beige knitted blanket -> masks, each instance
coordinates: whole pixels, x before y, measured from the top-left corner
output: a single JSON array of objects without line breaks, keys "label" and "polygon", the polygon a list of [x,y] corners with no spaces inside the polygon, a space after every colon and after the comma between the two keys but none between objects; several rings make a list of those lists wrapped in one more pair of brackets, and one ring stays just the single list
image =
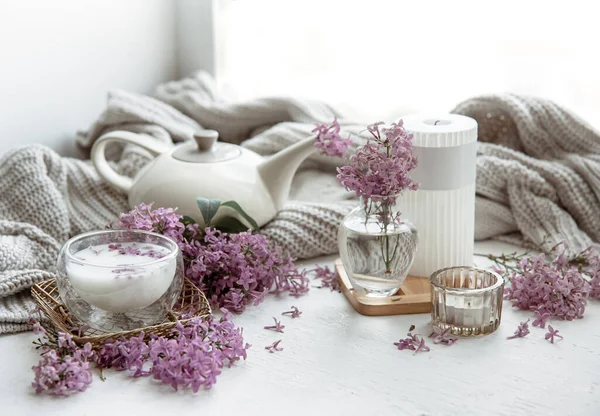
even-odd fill
[{"label": "beige knitted blanket", "polygon": [[[476,239],[503,238],[513,241],[540,243],[546,234],[552,234],[556,240],[565,239],[573,246],[581,247],[600,240],[600,222],[594,217],[600,209],[600,137],[585,123],[550,102],[514,96],[476,98],[459,105],[455,111],[476,118],[480,124],[480,140],[497,144],[482,144],[479,151],[477,188]],[[54,276],[54,263],[61,245],[69,237],[87,230],[101,228],[128,209],[125,196],[115,191],[100,179],[90,162],[61,157],[45,146],[29,146],[6,153],[0,162],[0,334],[30,329],[27,322],[35,307],[28,290],[35,283]],[[222,140],[238,143],[263,155],[272,154],[309,135],[316,121],[329,121],[338,114],[326,105],[290,99],[265,99],[243,104],[228,103],[219,96],[211,78],[201,73],[191,78],[158,86],[153,98],[119,91],[109,94],[107,109],[87,132],[78,134],[77,143],[88,150],[99,136],[110,130],[129,130],[166,143],[188,140],[196,129],[207,128],[218,130]],[[337,227],[343,217],[356,202],[337,184],[334,168],[342,161],[317,155],[305,163],[295,177],[289,204],[261,231],[297,258],[308,258],[337,252]],[[143,149],[129,146],[113,150],[114,168],[121,173],[133,176],[151,158]],[[342,123],[344,132],[360,133],[363,126]],[[355,147],[365,139],[354,135]]]}]

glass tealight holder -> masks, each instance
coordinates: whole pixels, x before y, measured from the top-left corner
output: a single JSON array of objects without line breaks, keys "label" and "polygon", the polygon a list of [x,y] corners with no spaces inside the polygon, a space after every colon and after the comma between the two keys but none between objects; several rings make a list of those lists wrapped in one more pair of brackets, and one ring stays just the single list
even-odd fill
[{"label": "glass tealight holder", "polygon": [[104,230],[90,232],[79,235],[67,241],[61,249],[57,263],[57,285],[61,300],[70,312],[84,325],[107,332],[113,332],[137,329],[162,322],[166,317],[181,293],[184,276],[182,254],[176,242],[165,236],[150,232],[135,230]]},{"label": "glass tealight holder", "polygon": [[433,326],[443,329],[450,328],[451,334],[459,336],[473,336],[489,334],[495,331],[500,326],[503,299],[504,279],[498,274],[492,271],[473,267],[451,267],[434,272],[431,276],[432,322]]}]

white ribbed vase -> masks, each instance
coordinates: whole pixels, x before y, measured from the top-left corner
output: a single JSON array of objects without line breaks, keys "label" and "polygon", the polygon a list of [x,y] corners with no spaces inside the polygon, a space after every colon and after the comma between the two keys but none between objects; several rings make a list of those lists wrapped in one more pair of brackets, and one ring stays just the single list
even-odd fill
[{"label": "white ribbed vase", "polygon": [[444,114],[435,116],[423,115],[408,116],[403,118],[405,129],[414,135],[414,144],[413,153],[419,158],[418,166],[411,175],[414,180],[420,184],[419,190],[405,193],[399,197],[397,207],[402,213],[402,217],[412,222],[419,231],[420,243],[410,274],[414,276],[428,277],[437,270],[448,267],[459,266],[468,266],[472,264],[474,241],[475,189],[476,167],[477,122],[471,118],[459,115]]}]

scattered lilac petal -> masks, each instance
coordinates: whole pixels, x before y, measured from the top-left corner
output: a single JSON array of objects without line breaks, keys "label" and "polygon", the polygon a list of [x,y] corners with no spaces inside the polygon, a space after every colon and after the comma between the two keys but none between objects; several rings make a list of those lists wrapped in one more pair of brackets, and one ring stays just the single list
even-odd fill
[{"label": "scattered lilac petal", "polygon": [[270,353],[274,353],[278,351],[282,351],[283,349],[283,347],[279,347],[279,345],[282,341],[283,340],[279,340],[270,345],[265,347],[265,349],[269,351]]},{"label": "scattered lilac petal", "polygon": [[548,312],[544,312],[536,309],[535,313],[536,317],[532,324],[534,326],[542,328],[545,328],[547,319],[549,319],[552,315]]},{"label": "scattered lilac petal", "polygon": [[339,276],[336,270],[330,269],[328,265],[323,267],[319,265],[314,269],[309,272],[314,273],[314,279],[319,280],[321,284],[318,288],[330,288],[331,291],[341,292],[341,289],[339,280]]},{"label": "scattered lilac petal", "polygon": [[548,325],[548,331],[545,335],[545,339],[550,341],[553,345],[555,342],[555,337],[560,338],[562,341],[563,337],[562,336],[558,334],[559,330],[555,330],[551,325]]},{"label": "scattered lilac petal", "polygon": [[121,244],[115,243],[117,244],[109,244],[108,246],[108,250],[111,251],[120,250],[121,248]]},{"label": "scattered lilac petal", "polygon": [[283,330],[285,327],[285,325],[282,325],[281,322],[274,317],[273,318],[275,325],[267,326],[264,327],[264,329],[271,330],[282,333],[284,332]]},{"label": "scattered lilac petal", "polygon": [[394,342],[394,344],[399,350],[403,350],[407,349],[410,350],[415,351],[415,354],[421,352],[429,352],[430,348],[426,345],[423,337],[419,334],[412,334],[412,332],[408,332],[406,338],[402,339],[401,338],[398,342]]},{"label": "scattered lilac petal", "polygon": [[447,345],[451,345],[455,343],[458,339],[457,337],[452,337],[450,333],[450,328],[442,329],[434,325],[432,333],[429,336],[429,338],[434,338],[433,341],[434,344],[439,344],[441,343]]},{"label": "scattered lilac petal", "polygon": [[288,315],[292,318],[298,318],[303,313],[295,306],[291,306],[291,310],[283,312],[282,315]]},{"label": "scattered lilac petal", "polygon": [[530,332],[528,322],[529,324],[530,319],[526,320],[528,321],[522,321],[519,325],[514,333],[515,334],[506,338],[508,339],[521,338],[527,336]]}]

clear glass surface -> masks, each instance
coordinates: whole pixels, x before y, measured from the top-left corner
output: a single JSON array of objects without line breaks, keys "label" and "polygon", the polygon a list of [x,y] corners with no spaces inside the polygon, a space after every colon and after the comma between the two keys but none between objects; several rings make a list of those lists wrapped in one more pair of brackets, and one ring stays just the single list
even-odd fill
[{"label": "clear glass surface", "polygon": [[432,324],[442,329],[450,328],[452,334],[462,336],[474,336],[488,334],[493,332],[500,326],[503,297],[504,279],[493,271],[471,267],[453,267],[437,271],[430,277],[432,301]]},{"label": "clear glass surface", "polygon": [[84,325],[110,332],[135,329],[155,324],[163,321],[181,293],[184,276],[182,254],[176,243],[169,238],[156,233],[134,230],[107,230],[86,233],[75,237],[65,243],[61,250],[57,263],[57,285],[61,299],[70,312]]},{"label": "clear glass surface", "polygon": [[342,262],[354,289],[370,297],[382,297],[394,295],[398,290],[406,278],[414,260],[418,242],[418,234],[416,229],[410,222],[402,220],[399,213],[390,208],[382,210],[379,204],[371,204],[367,200],[367,206],[363,203],[348,214],[340,226],[338,234],[338,244]]}]

